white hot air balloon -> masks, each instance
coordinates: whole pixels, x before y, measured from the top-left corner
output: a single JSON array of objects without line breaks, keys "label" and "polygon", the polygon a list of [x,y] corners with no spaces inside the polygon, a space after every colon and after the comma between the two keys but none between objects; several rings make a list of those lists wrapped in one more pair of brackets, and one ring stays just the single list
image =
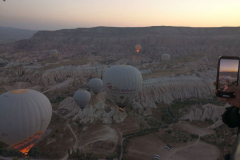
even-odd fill
[{"label": "white hot air balloon", "polygon": [[88,91],[84,90],[79,90],[75,92],[73,97],[77,105],[83,110],[87,105],[90,101],[91,97],[91,95]]},{"label": "white hot air balloon", "polygon": [[171,59],[169,58],[172,57],[168,54],[163,54],[161,57],[161,58],[163,61],[167,61]]},{"label": "white hot air balloon", "polygon": [[133,98],[137,95],[142,88],[142,76],[138,69],[134,67],[127,65],[115,65],[117,66],[113,66],[106,70],[103,76],[103,83],[104,89],[105,89],[108,96],[118,105],[120,110],[123,110],[124,107],[132,103]]},{"label": "white hot air balloon", "polygon": [[50,49],[50,56],[53,57],[57,57],[58,55],[58,51],[56,49],[52,49],[51,51]]},{"label": "white hot air balloon", "polygon": [[25,155],[27,155],[29,151],[40,138],[47,128],[50,122],[52,115],[52,108],[51,104],[49,100],[46,96],[41,93],[34,90],[26,89],[19,89],[7,92],[0,95],[0,141],[2,141],[9,145],[13,148],[19,151]]},{"label": "white hot air balloon", "polygon": [[101,79],[97,78],[94,78],[90,80],[88,84],[90,89],[94,94],[98,94],[102,88],[103,86],[103,81]]}]

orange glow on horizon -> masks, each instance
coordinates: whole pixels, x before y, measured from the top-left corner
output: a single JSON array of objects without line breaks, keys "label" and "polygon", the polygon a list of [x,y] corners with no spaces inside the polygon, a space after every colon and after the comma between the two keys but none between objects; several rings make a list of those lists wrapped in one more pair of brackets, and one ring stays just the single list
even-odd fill
[{"label": "orange glow on horizon", "polygon": [[221,70],[221,72],[238,72],[238,70]]},{"label": "orange glow on horizon", "polygon": [[209,1],[205,0],[198,1],[186,0],[179,1],[165,0],[160,1],[152,0],[147,1],[141,0],[122,1],[96,0],[87,1],[77,0],[73,0],[70,2],[62,0],[43,0],[39,1],[27,0],[22,0],[20,1],[10,1],[4,2],[0,1],[1,26],[30,29],[45,30],[51,30],[71,28],[104,26],[125,27],[136,27],[159,26],[179,26],[204,27],[240,26],[240,22],[239,20],[240,14],[239,10],[240,6],[240,1],[234,0],[213,0]]}]

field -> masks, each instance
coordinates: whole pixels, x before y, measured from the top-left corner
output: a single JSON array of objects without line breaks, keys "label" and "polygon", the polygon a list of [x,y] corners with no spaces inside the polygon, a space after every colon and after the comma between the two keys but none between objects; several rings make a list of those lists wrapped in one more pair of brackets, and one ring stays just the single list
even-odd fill
[{"label": "field", "polygon": [[233,128],[228,128],[227,126],[223,125],[222,126],[216,129],[214,134],[206,135],[202,137],[201,136],[201,140],[206,142],[210,144],[212,144],[218,147],[222,152],[227,152],[225,153],[231,152],[235,141],[236,140],[237,130],[236,128],[232,129]]},{"label": "field", "polygon": [[126,157],[127,160],[152,160],[155,154],[156,154],[160,155],[161,159],[166,159],[166,160],[170,159],[175,160],[193,160],[191,159],[200,160],[216,160],[220,157],[220,153],[218,149],[214,146],[203,142],[198,139],[191,142],[185,143],[175,143],[175,145],[173,145],[171,150],[165,149],[166,142],[165,141],[161,139],[167,138],[162,134],[160,130],[159,132],[150,134],[132,139],[129,143],[127,150]]},{"label": "field", "polygon": [[79,124],[78,125],[72,124],[71,126],[73,129],[77,137],[77,148],[84,153],[92,153],[97,154],[99,158],[105,158],[105,157],[113,154],[116,153],[117,145],[119,139],[119,135],[118,134],[111,126],[102,124],[98,122],[94,124],[85,124],[87,125]]},{"label": "field", "polygon": [[117,131],[118,132],[122,135],[134,132],[135,131],[141,130],[140,129],[140,128],[139,124],[135,121],[133,117],[129,115],[127,115],[126,119],[121,123],[115,123],[112,125]]}]

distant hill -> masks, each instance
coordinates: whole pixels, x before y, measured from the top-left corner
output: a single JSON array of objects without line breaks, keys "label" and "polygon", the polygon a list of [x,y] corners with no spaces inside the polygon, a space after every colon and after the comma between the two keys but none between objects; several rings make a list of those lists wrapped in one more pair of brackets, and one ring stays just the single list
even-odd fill
[{"label": "distant hill", "polygon": [[0,43],[4,43],[16,41],[20,40],[25,39],[31,38],[37,31],[33,30],[28,30],[15,28],[5,27],[1,27],[0,25]]},{"label": "distant hill", "polygon": [[[64,56],[69,57],[80,56],[78,55],[85,56],[91,54],[97,55],[102,57],[123,55],[127,56],[136,52],[134,46],[137,44],[141,44],[142,48],[139,53],[153,60],[159,60],[163,53],[167,53],[171,55],[171,57],[176,57],[189,54],[198,53],[210,56],[214,55],[214,58],[219,57],[221,55],[240,55],[240,43],[239,39],[240,35],[240,27],[230,27],[208,28],[173,27],[167,26],[155,27],[124,28],[114,27],[100,27],[88,28],[66,29],[54,31],[40,31],[35,34],[29,39],[19,41],[2,47],[5,50],[13,52],[24,51],[38,51],[56,49]],[[34,54],[40,54],[36,52]]]}]

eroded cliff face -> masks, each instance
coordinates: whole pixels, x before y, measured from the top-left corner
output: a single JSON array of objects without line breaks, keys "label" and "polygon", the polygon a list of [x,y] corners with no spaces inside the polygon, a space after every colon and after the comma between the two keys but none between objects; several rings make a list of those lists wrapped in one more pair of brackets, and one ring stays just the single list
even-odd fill
[{"label": "eroded cliff face", "polygon": [[151,79],[146,80],[143,82],[143,86],[142,91],[141,91],[136,99],[136,101],[142,101],[146,103],[154,103],[156,102],[161,103],[161,102],[169,104],[176,99],[181,99],[193,97],[206,98],[210,95],[212,94],[212,89],[213,87],[212,82],[214,82],[210,79],[203,79],[199,77],[195,76],[197,75],[188,76],[180,75],[182,76],[174,77],[162,77]]},{"label": "eroded cliff face", "polygon": [[105,101],[105,93],[103,93],[96,95],[92,95],[91,101],[87,107],[83,110],[80,109],[76,104],[73,98],[72,97],[68,97],[65,99],[60,103],[60,107],[58,109],[58,113],[64,116],[65,117],[73,117],[71,118],[75,121],[79,121],[81,123],[85,123],[90,122],[88,123],[93,123],[97,121],[102,121],[102,123],[107,124],[111,124],[113,121],[118,123],[122,122],[126,118],[127,114],[126,112],[121,112],[116,105],[112,104],[106,104]]},{"label": "eroded cliff face", "polygon": [[55,31],[38,31],[31,39],[16,42],[2,47],[5,50],[12,53],[22,51],[31,52],[32,55],[42,56],[46,55],[46,51],[55,48],[59,50],[59,58],[78,56],[94,55],[105,56],[120,55],[127,56],[135,52],[134,46],[141,43],[142,47],[141,54],[148,57],[153,60],[159,60],[162,54],[167,53],[174,57],[195,53],[201,53],[208,54],[208,56],[214,55],[218,56],[227,53],[232,55],[236,55],[240,53],[240,43],[239,39],[240,31],[240,27],[204,28],[174,27],[167,27],[163,26],[161,27],[152,27],[130,28],[104,27],[89,28],[67,29]]},{"label": "eroded cliff face", "polygon": [[[70,30],[48,31],[41,31],[35,34],[32,38],[0,46],[0,62],[8,62],[7,66],[0,68],[0,83],[4,85],[10,85],[17,82],[29,82],[31,87],[35,85],[44,90],[53,85],[64,82],[67,78],[71,77],[74,81],[70,84],[72,88],[86,87],[89,80],[94,77],[101,78],[105,70],[110,66],[118,64],[129,64],[138,68],[143,75],[144,81],[142,91],[135,98],[132,105],[135,108],[139,108],[138,113],[146,116],[151,114],[149,107],[156,107],[155,102],[161,102],[169,104],[176,99],[183,99],[193,97],[207,98],[212,92],[213,85],[212,84],[216,77],[216,63],[219,55],[240,55],[240,27],[226,28],[199,28],[177,27],[153,27],[131,28],[97,27],[95,28],[82,28]],[[103,97],[88,106],[86,111],[80,112],[71,98],[66,98],[61,104],[60,110],[67,109],[66,116],[72,116],[82,122],[92,122],[98,119],[109,124],[112,120],[121,121],[125,118],[123,113],[120,117],[113,115],[118,114],[116,109],[110,111],[106,114],[105,109],[108,108]],[[49,50],[54,49],[59,50],[59,55],[56,59],[52,59],[49,55]],[[171,60],[167,62],[161,61],[161,55],[165,53],[171,54]],[[137,43],[142,45],[142,49],[138,55],[134,47]],[[74,62],[76,59],[85,63]],[[109,117],[105,119],[102,117]]]},{"label": "eroded cliff face", "polygon": [[192,121],[195,120],[201,120],[199,121],[211,120],[215,123],[208,128],[216,128],[223,124],[221,115],[225,112],[226,109],[225,108],[230,106],[227,104],[224,106],[219,106],[211,104],[201,105],[200,103],[199,105],[195,105],[190,108],[188,113],[181,118],[183,119]]},{"label": "eroded cliff face", "polygon": [[[212,95],[212,80],[202,79],[194,75],[190,76],[186,76],[182,75],[177,77],[162,77],[153,79],[149,79],[144,81],[142,91],[137,95],[133,101],[132,107],[141,115],[146,116],[151,115],[152,113],[150,108],[152,107],[157,108],[155,102],[161,103],[165,103],[169,104],[173,101],[177,99],[184,99],[193,97],[206,98],[210,95]],[[83,123],[90,122],[95,122],[96,120],[100,120],[104,123],[112,123],[113,120],[117,122],[123,121],[126,116],[126,112],[119,112],[117,106],[112,104],[107,106],[106,101],[106,97],[103,89],[101,94],[92,97],[91,102],[87,108],[82,111],[79,108],[75,103],[72,97],[69,97],[62,101],[58,110],[62,114],[67,117],[74,116],[73,120],[78,120]],[[203,119],[205,120],[206,115]],[[208,115],[208,111],[206,114]]]}]

